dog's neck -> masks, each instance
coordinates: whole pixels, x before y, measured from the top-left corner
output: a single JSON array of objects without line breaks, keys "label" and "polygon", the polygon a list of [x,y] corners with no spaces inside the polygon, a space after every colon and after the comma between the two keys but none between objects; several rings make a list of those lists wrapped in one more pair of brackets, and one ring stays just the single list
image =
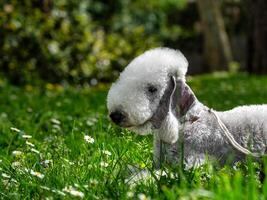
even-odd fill
[{"label": "dog's neck", "polygon": [[[196,121],[201,117],[201,113],[204,111],[206,111],[210,108],[207,107],[197,100],[196,100],[189,109],[183,116],[179,117],[179,119],[180,129],[183,129],[184,125],[184,123],[188,122],[192,123]],[[184,130],[180,130],[181,132]]]}]

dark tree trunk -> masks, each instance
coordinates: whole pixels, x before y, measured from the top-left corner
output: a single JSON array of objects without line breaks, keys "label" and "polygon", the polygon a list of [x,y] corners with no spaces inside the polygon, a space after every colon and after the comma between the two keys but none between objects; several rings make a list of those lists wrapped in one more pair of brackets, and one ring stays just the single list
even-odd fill
[{"label": "dark tree trunk", "polygon": [[220,2],[217,0],[197,0],[198,8],[202,23],[203,27],[204,43],[204,61],[203,65],[204,65],[203,71],[207,72],[221,70],[228,70],[229,65],[233,60],[231,47],[229,39],[227,34],[225,28],[223,17],[220,10]]},{"label": "dark tree trunk", "polygon": [[247,62],[247,70],[249,73],[258,74],[267,74],[267,1],[265,0],[248,0],[247,3],[248,12],[249,18],[248,43]]}]

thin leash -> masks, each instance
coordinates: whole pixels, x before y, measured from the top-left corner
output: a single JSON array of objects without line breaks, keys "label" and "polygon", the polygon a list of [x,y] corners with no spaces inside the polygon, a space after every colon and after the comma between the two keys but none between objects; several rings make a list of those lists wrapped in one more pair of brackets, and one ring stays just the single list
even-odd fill
[{"label": "thin leash", "polygon": [[243,147],[237,142],[236,141],[233,136],[225,125],[218,116],[216,112],[212,109],[209,109],[209,112],[213,114],[215,117],[218,124],[222,131],[228,139],[232,146],[239,151],[244,154],[249,155],[254,157],[259,158],[263,156],[265,155],[263,155],[258,153],[254,153],[249,150],[248,149]]}]

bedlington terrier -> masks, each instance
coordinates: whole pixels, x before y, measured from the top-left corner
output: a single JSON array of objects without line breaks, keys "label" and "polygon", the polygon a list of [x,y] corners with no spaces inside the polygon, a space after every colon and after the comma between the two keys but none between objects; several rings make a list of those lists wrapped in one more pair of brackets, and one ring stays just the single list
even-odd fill
[{"label": "bedlington terrier", "polygon": [[267,142],[267,105],[262,105],[240,106],[228,111],[220,112],[211,110],[200,102],[186,83],[185,78],[188,66],[188,62],[181,52],[166,48],[157,48],[148,51],[134,59],[125,69],[120,75],[119,79],[112,86],[109,91],[107,99],[107,105],[109,112],[109,116],[114,123],[120,126],[131,130],[143,135],[152,133],[154,137],[154,164],[156,168],[159,168],[162,162],[176,164],[182,160],[187,168],[199,166],[203,164],[207,157],[216,160],[220,163],[224,163],[231,157],[233,162],[244,158],[246,154],[251,154],[257,157],[265,153]]}]

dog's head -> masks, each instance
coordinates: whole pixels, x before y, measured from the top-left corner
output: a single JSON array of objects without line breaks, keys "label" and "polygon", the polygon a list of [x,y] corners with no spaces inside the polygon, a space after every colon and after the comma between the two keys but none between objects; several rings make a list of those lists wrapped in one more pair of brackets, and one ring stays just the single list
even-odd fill
[{"label": "dog's head", "polygon": [[[184,92],[186,87],[185,82],[185,75],[187,71],[188,63],[186,59],[181,52],[165,48],[157,48],[148,51],[134,59],[125,69],[120,75],[119,79],[113,84],[108,94],[107,103],[110,118],[113,122],[122,127],[128,128],[140,134],[144,134],[151,133],[153,130],[161,132],[162,138],[165,141],[169,143],[173,143],[177,141],[178,137],[177,102],[178,98],[180,98],[182,93],[184,97],[186,95]],[[181,110],[183,106],[188,104],[179,100],[178,110]]]}]

